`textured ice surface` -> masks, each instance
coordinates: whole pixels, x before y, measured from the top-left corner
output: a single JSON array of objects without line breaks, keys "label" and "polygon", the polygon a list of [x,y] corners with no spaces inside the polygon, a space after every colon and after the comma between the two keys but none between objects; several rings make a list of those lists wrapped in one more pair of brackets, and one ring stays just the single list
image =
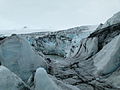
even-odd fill
[{"label": "textured ice surface", "polygon": [[23,38],[19,36],[15,36],[17,35],[13,36],[12,36],[5,39],[1,42],[0,49],[0,60],[2,64],[3,65],[10,69],[10,70],[16,74],[24,80],[26,81],[30,76],[38,67],[42,67],[46,68],[46,64],[43,58],[41,57],[36,53],[34,51],[31,46],[28,42],[28,41]]},{"label": "textured ice surface", "polygon": [[104,28],[111,25],[115,24],[120,23],[120,12],[119,12],[115,14],[109,19],[108,19],[102,27],[103,28]]},{"label": "textured ice surface", "polygon": [[80,26],[82,27],[77,27],[66,30],[54,32],[49,33],[46,35],[37,37],[37,39],[36,37],[34,41],[33,38],[29,38],[30,44],[32,41],[32,45],[37,49],[35,50],[41,51],[45,54],[52,55],[57,55],[65,57],[69,57],[69,53],[71,52],[71,48],[74,47],[74,49],[78,47],[81,40],[82,39],[86,37],[92,32],[96,29],[96,26]]},{"label": "textured ice surface", "polygon": [[0,90],[31,90],[26,86],[28,85],[24,85],[26,84],[16,75],[10,71],[10,70],[3,66],[0,66]]},{"label": "textured ice surface", "polygon": [[46,70],[42,68],[38,68],[35,74],[35,79],[34,77],[35,83],[35,90],[60,90],[62,89],[58,88],[54,81],[48,76],[46,71],[44,71]]},{"label": "textured ice surface", "polygon": [[116,37],[112,40],[112,41],[105,46],[103,48],[100,52],[97,53],[95,58],[94,59],[95,66],[97,67],[97,72],[101,73],[102,74],[108,74],[116,70],[120,65],[120,53],[119,55],[120,51],[120,45],[119,47],[120,39],[120,35]]},{"label": "textured ice surface", "polygon": [[96,38],[88,38],[81,40],[81,41],[78,47],[79,48],[74,49],[76,48],[71,48],[75,51],[70,51],[70,53],[69,57],[74,57],[72,56],[76,57],[80,57],[80,59],[84,59],[89,57],[93,55],[97,52],[98,48],[98,39]]}]

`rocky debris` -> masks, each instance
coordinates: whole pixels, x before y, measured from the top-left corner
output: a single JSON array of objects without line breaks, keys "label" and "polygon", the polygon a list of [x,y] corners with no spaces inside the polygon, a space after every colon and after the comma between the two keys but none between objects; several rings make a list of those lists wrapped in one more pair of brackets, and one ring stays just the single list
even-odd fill
[{"label": "rocky debris", "polygon": [[30,89],[20,78],[8,69],[6,67],[2,66],[0,66],[0,90],[30,90]]},{"label": "rocky debris", "polygon": [[72,85],[64,83],[61,81],[56,79],[56,77],[54,77],[50,75],[49,75],[52,79],[57,85],[59,87],[63,90],[80,90],[80,89]]},{"label": "rocky debris", "polygon": [[[119,90],[119,73],[117,70],[119,67],[119,58],[120,60],[119,51],[119,45],[120,23],[118,23],[113,25],[97,30],[91,34],[85,39],[81,40],[81,44],[80,42],[78,49],[77,47],[75,54],[73,51],[72,57],[65,59],[65,63],[67,60],[67,64],[63,64],[59,66],[58,64],[53,64],[53,65],[55,69],[53,70],[55,70],[53,74],[58,79],[64,82],[65,83],[77,86],[82,90],[89,90],[87,89],[96,90]],[[98,69],[99,68],[101,69]],[[98,73],[95,73],[96,72]],[[118,81],[115,81],[116,80]]]},{"label": "rocky debris", "polygon": [[7,37],[2,36],[4,37],[0,37],[0,41],[5,39]]}]

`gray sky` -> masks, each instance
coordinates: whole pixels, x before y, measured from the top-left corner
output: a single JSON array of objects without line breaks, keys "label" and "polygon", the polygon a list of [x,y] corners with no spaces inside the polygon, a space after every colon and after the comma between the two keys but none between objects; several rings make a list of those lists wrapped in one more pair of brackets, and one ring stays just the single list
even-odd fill
[{"label": "gray sky", "polygon": [[120,11],[120,0],[0,0],[0,30],[5,29],[20,29],[24,26],[28,26],[30,28],[51,29],[63,29],[72,27],[76,26],[87,25],[92,25],[98,24],[102,22],[103,23],[110,17],[117,12]]}]

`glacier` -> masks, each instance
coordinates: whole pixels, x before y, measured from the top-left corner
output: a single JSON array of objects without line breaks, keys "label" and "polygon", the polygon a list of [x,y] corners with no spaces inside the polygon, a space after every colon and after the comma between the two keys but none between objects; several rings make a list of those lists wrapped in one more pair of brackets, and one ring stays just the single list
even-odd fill
[{"label": "glacier", "polygon": [[72,47],[76,48],[78,47],[81,40],[82,39],[86,37],[91,33],[97,28],[97,25],[87,25],[89,26],[84,26],[76,27],[65,30],[58,31],[54,32],[49,32],[41,35],[40,33],[38,37],[38,34],[35,33],[34,35],[34,33],[30,35],[28,34],[23,35],[21,36],[25,36],[33,47],[35,47],[36,50],[41,52],[46,55],[56,55],[64,57],[68,57],[70,56],[69,52],[70,54]]},{"label": "glacier", "polygon": [[84,26],[72,28],[70,29],[53,32],[42,32],[27,34],[21,34],[9,36],[5,37],[1,36],[0,41],[0,65],[1,63],[0,70],[0,90],[56,90],[120,90],[120,54],[119,56],[120,50],[120,23],[119,16],[120,18],[120,13],[118,12],[119,13],[115,14],[103,24],[101,24],[98,26]]}]

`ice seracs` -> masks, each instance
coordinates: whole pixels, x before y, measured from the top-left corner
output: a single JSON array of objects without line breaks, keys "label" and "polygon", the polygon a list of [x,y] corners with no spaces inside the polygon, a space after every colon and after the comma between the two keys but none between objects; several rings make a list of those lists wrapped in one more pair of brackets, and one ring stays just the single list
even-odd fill
[{"label": "ice seracs", "polygon": [[30,90],[30,89],[20,78],[8,69],[4,66],[0,66],[0,90]]},{"label": "ice seracs", "polygon": [[35,50],[41,51],[43,51],[41,52],[47,55],[56,55],[65,57],[69,57],[69,52],[72,47],[77,47],[79,44],[81,39],[85,38],[86,37],[96,29],[97,25],[92,25],[94,26],[90,25],[92,26],[84,26],[76,27],[65,30],[53,32],[46,34],[48,35],[40,36],[34,40],[31,40],[36,42],[37,43],[33,43],[35,48],[37,49]]},{"label": "ice seracs", "polygon": [[[69,56],[75,57],[80,57],[80,59],[84,59],[88,58],[92,56],[97,52],[98,48],[98,39],[94,37],[95,38],[86,38],[82,40],[81,41],[78,49],[75,50],[77,51],[72,53],[71,51],[72,54]],[[73,49],[74,49],[74,48],[73,47]],[[74,56],[72,56],[72,55],[73,55]]]},{"label": "ice seracs", "polygon": [[35,81],[34,80],[35,84],[35,90],[60,90],[62,89],[58,88],[54,81],[48,76],[46,71],[44,71],[46,70],[42,68],[38,68],[36,71],[34,79]]},{"label": "ice seracs", "polygon": [[94,65],[95,65],[97,69],[96,72],[99,74],[104,75],[114,72],[120,65],[120,59],[119,61],[120,57],[120,53],[119,55],[120,51],[120,44],[119,46],[120,40],[120,35],[118,36],[116,36],[111,42],[104,46],[102,50],[96,54],[95,58],[94,59]]},{"label": "ice seracs", "polygon": [[7,38],[0,42],[1,43],[0,46],[0,60],[1,64],[5,66],[10,69],[10,70],[16,74],[21,78],[23,79],[21,80],[27,81],[31,74],[35,72],[35,71],[38,67],[42,67],[46,68],[47,67],[46,63],[42,57],[40,56],[35,52],[34,51],[31,46],[26,39],[21,37],[22,36],[16,35],[12,35],[14,36],[11,36]]}]

